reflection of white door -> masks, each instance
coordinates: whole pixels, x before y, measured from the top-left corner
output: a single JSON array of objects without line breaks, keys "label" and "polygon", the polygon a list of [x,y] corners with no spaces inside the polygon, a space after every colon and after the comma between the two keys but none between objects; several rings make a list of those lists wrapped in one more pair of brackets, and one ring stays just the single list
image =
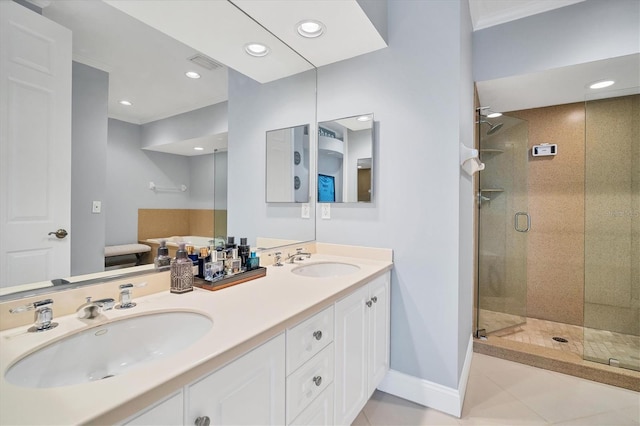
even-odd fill
[{"label": "reflection of white door", "polygon": [[267,177],[266,198],[267,202],[291,202],[295,201],[294,192],[294,181],[293,170],[294,166],[293,151],[293,129],[284,129],[282,130],[269,132],[267,147],[267,164],[266,171]]},{"label": "reflection of white door", "polygon": [[12,1],[0,1],[0,287],[70,276],[70,237],[60,239],[47,233],[61,229],[70,230],[71,134],[71,31]]}]

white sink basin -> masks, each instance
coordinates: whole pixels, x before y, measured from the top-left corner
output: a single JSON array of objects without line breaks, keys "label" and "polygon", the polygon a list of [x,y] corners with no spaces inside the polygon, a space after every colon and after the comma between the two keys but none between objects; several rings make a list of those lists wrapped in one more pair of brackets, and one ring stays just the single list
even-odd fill
[{"label": "white sink basin", "polygon": [[99,380],[122,374],[155,360],[172,355],[194,343],[210,330],[213,324],[212,320],[206,316],[191,312],[165,312],[127,318],[108,323],[79,332],[50,344],[23,358],[9,368],[5,375],[7,381],[19,386],[37,388],[47,388],[65,386]]},{"label": "white sink basin", "polygon": [[297,275],[308,277],[318,277],[316,278],[334,277],[346,275],[353,273],[359,270],[359,266],[347,263],[333,262],[320,262],[306,265],[303,265],[293,268],[291,272]]}]

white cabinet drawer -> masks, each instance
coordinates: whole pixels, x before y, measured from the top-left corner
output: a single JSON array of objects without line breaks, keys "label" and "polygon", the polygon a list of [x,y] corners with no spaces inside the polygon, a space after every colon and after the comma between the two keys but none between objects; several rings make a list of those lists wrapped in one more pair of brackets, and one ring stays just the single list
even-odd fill
[{"label": "white cabinet drawer", "polygon": [[160,426],[169,425],[174,425],[178,426],[183,424],[183,392],[181,391],[168,398],[148,408],[126,420],[123,424],[127,426],[148,425],[156,425]]},{"label": "white cabinet drawer", "polygon": [[288,329],[286,335],[287,375],[289,375],[330,343],[333,341],[334,327],[333,325],[334,311],[333,305],[327,308],[292,328]]},{"label": "white cabinet drawer", "polygon": [[333,382],[334,372],[334,353],[333,344],[329,344],[327,347],[288,377],[286,383],[287,397],[286,401],[287,421],[289,422],[294,419],[310,404],[319,394]]},{"label": "white cabinet drawer", "polygon": [[290,423],[291,426],[328,426],[333,425],[333,413],[334,399],[333,384],[330,384],[319,396]]}]

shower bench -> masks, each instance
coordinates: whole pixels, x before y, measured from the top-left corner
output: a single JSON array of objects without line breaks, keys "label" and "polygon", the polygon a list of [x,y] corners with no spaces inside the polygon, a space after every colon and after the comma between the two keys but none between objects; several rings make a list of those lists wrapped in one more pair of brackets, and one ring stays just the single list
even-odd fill
[{"label": "shower bench", "polygon": [[147,245],[143,244],[136,244],[125,244],[119,245],[105,246],[104,252],[105,260],[111,257],[131,255],[136,255],[136,266],[141,264],[142,259],[145,254],[151,251],[151,247]]}]

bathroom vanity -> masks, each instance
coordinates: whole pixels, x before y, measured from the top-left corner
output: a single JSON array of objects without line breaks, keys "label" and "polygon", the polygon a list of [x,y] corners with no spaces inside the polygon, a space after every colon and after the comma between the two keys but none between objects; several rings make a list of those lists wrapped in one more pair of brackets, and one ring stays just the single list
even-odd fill
[{"label": "bathroom vanity", "polygon": [[[389,283],[392,260],[391,250],[347,247],[315,243],[312,258],[278,267],[270,265],[266,277],[215,292],[196,289],[189,294],[177,295],[167,292],[168,278],[162,273],[153,276],[167,281],[163,291],[134,299],[137,305],[133,310],[107,310],[92,323],[72,315],[54,318],[60,325],[51,331],[28,334],[26,325],[1,332],[0,366],[3,373],[0,385],[0,424],[209,424],[349,424],[354,420],[389,368]],[[209,317],[213,324],[202,337],[173,354],[137,366],[125,372],[99,380],[63,386],[43,388],[19,386],[7,380],[6,373],[20,359],[50,343],[91,328],[103,328],[134,316],[175,312],[188,312]],[[341,268],[345,263],[356,268]],[[29,410],[35,404],[39,410]]]}]

